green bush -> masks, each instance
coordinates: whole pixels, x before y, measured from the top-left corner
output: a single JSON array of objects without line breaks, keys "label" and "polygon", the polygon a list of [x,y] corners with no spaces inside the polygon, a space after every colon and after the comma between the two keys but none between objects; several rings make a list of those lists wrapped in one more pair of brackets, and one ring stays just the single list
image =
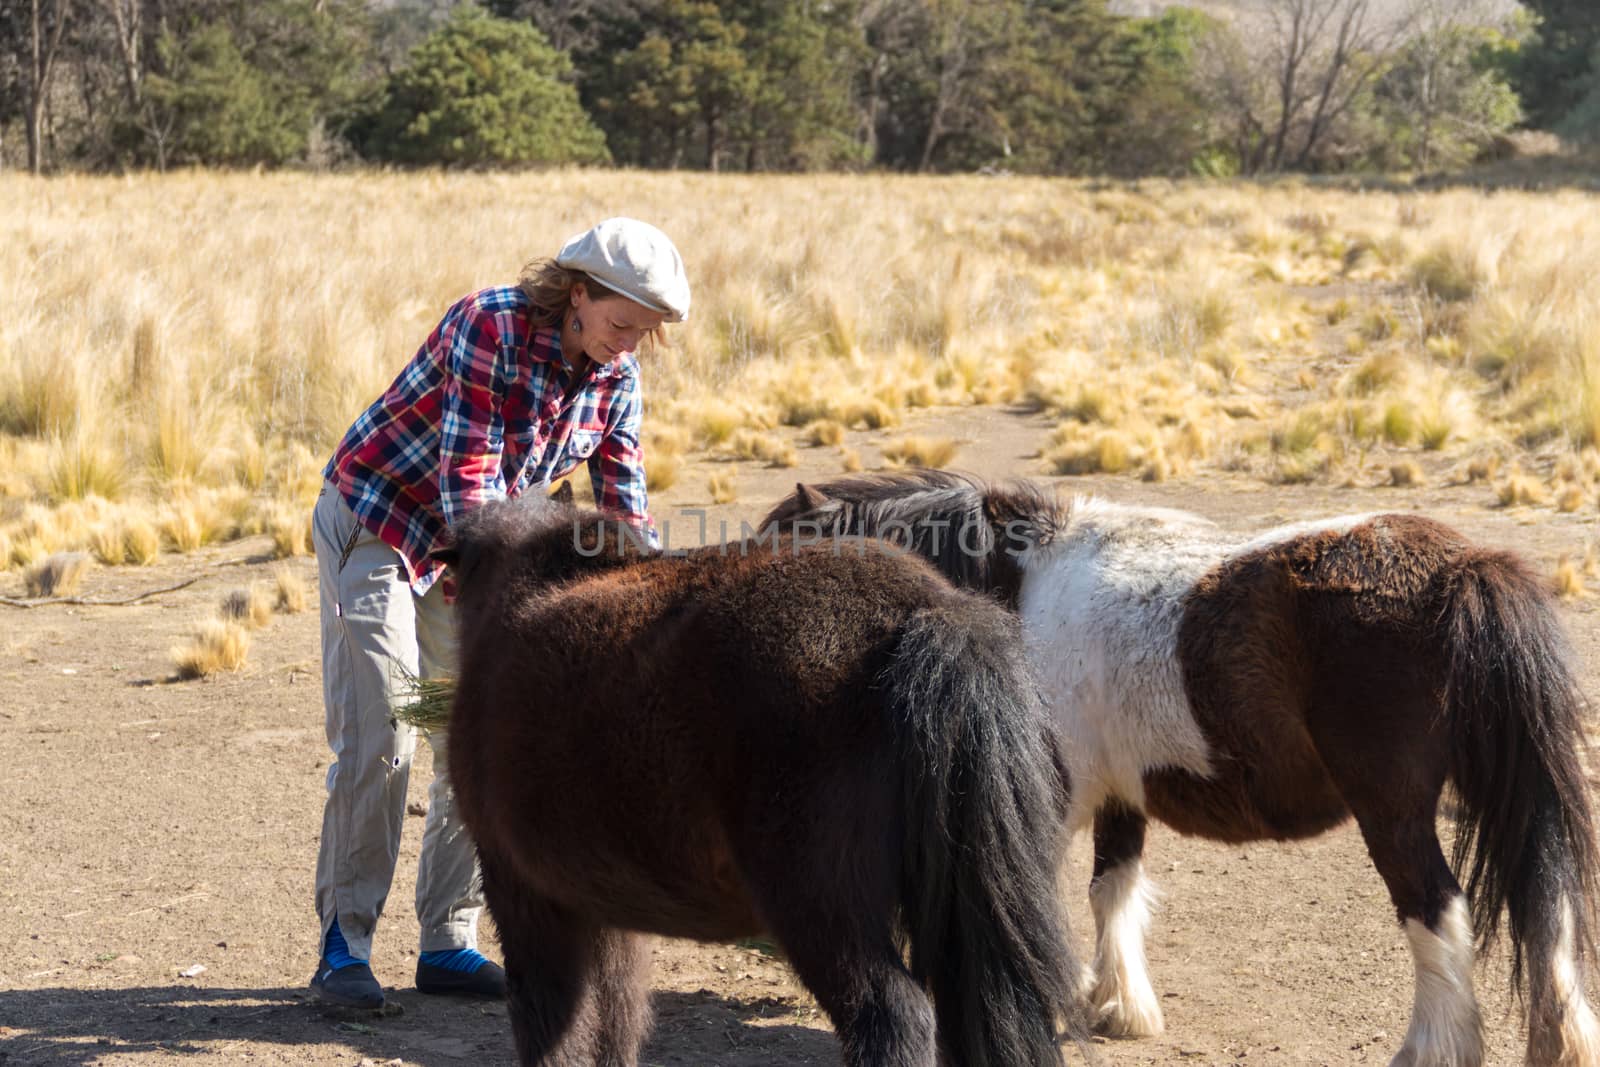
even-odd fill
[{"label": "green bush", "polygon": [[398,162],[479,165],[601,163],[610,160],[603,135],[583,110],[570,79],[571,63],[533,26],[494,17],[465,5],[441,28],[411,51],[407,65],[389,79],[380,105],[362,130],[361,143],[366,156]]}]

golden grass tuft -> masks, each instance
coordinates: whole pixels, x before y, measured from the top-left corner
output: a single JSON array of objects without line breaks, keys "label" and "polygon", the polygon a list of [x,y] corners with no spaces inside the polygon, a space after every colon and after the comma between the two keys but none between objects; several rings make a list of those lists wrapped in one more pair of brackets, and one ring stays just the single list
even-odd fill
[{"label": "golden grass tuft", "polygon": [[1504,507],[1539,505],[1548,503],[1549,495],[1544,485],[1536,479],[1518,471],[1513,471],[1497,488],[1498,503]]},{"label": "golden grass tuft", "polygon": [[806,439],[812,446],[838,446],[844,442],[846,431],[842,424],[834,420],[822,419],[808,424],[802,429]]},{"label": "golden grass tuft", "polygon": [[1466,471],[1468,483],[1491,480],[1499,470],[1502,463],[1501,457],[1496,454],[1488,454],[1475,457],[1469,462]]},{"label": "golden grass tuft", "polygon": [[1384,407],[1381,425],[1383,438],[1391,444],[1404,447],[1416,443],[1421,435],[1420,415],[1417,409],[1411,402],[1404,400],[1393,400]]},{"label": "golden grass tuft", "polygon": [[841,470],[847,473],[855,473],[863,470],[863,463],[858,451],[850,449],[841,449]]},{"label": "golden grass tuft", "polygon": [[1045,464],[1052,474],[1073,476],[1097,473],[1117,474],[1127,472],[1139,459],[1138,448],[1129,434],[1118,430],[1107,430],[1086,437],[1068,438],[1044,455]]},{"label": "golden grass tuft", "polygon": [[1556,494],[1555,503],[1556,510],[1563,513],[1570,513],[1578,511],[1584,505],[1587,495],[1582,487],[1575,485],[1567,485]]},{"label": "golden grass tuft", "polygon": [[1371,355],[1359,365],[1346,382],[1346,391],[1355,396],[1370,396],[1397,384],[1408,372],[1408,363],[1400,352],[1388,350]]},{"label": "golden grass tuft", "polygon": [[167,505],[161,521],[161,532],[167,543],[180,553],[192,552],[211,542],[215,535],[214,522],[216,517],[208,506],[198,497],[178,497]]},{"label": "golden grass tuft", "polygon": [[98,562],[107,566],[118,566],[128,562],[129,555],[125,525],[120,520],[112,519],[99,524],[91,530],[88,539],[88,548]]},{"label": "golden grass tuft", "polygon": [[272,568],[273,592],[273,606],[276,611],[286,614],[296,614],[305,610],[309,602],[309,588],[304,579],[290,565],[280,563]]},{"label": "golden grass tuft", "polygon": [[737,497],[736,478],[732,472],[715,472],[710,475],[708,482],[708,490],[714,504],[725,504],[734,501]]},{"label": "golden grass tuft", "polygon": [[1396,487],[1413,487],[1422,484],[1424,477],[1424,473],[1420,464],[1413,460],[1404,460],[1391,465],[1389,471],[1390,478],[1389,485]]},{"label": "golden grass tuft", "polygon": [[960,447],[959,443],[951,439],[916,436],[909,436],[884,443],[880,450],[886,462],[894,467],[942,468],[954,458]]},{"label": "golden grass tuft", "polygon": [[742,459],[761,461],[772,467],[788,468],[796,466],[799,461],[798,453],[794,445],[780,437],[751,430],[744,429],[735,433],[731,443],[734,453]]},{"label": "golden grass tuft", "polygon": [[265,525],[265,532],[272,538],[274,559],[283,559],[310,554],[311,534],[309,516],[293,506],[280,504],[273,507],[268,514]]},{"label": "golden grass tuft", "polygon": [[1422,255],[1411,267],[1411,280],[1437,299],[1447,302],[1460,302],[1470,300],[1489,280],[1490,267],[1484,262],[1479,249],[1458,241],[1439,243]]},{"label": "golden grass tuft", "polygon": [[1271,479],[1277,484],[1290,485],[1304,484],[1316,481],[1328,474],[1332,465],[1330,456],[1312,449],[1278,456],[1272,469]]},{"label": "golden grass tuft", "polygon": [[24,584],[28,597],[68,597],[77,595],[81,589],[82,581],[89,568],[89,556],[80,552],[54,553],[35,563],[24,572]]},{"label": "golden grass tuft", "polygon": [[250,646],[249,632],[238,622],[214,617],[201,622],[193,632],[188,643],[171,649],[171,657],[180,678],[190,680],[207,677],[223,671],[237,671],[245,664]]},{"label": "golden grass tuft", "polygon": [[745,414],[733,404],[713,399],[708,401],[697,414],[695,429],[699,442],[705,447],[712,447],[724,443],[740,428],[745,425]]},{"label": "golden grass tuft", "polygon": [[219,608],[221,618],[241,624],[249,629],[261,629],[271,620],[274,607],[272,595],[261,585],[252,583],[249,587],[231,589],[224,597]]},{"label": "golden grass tuft", "polygon": [[685,461],[681,454],[668,451],[651,455],[646,464],[646,486],[649,491],[663,491],[675,484],[682,473]]},{"label": "golden grass tuft", "polygon": [[1577,599],[1587,596],[1586,583],[1578,565],[1570,557],[1562,556],[1556,566],[1552,579],[1555,592],[1561,599]]},{"label": "golden grass tuft", "polygon": [[119,455],[110,448],[81,434],[56,440],[52,443],[45,479],[45,488],[55,501],[73,501],[95,496],[107,499],[117,499],[124,495],[129,480],[127,471]]},{"label": "golden grass tuft", "polygon": [[147,519],[135,518],[128,521],[124,531],[124,543],[127,561],[142,566],[147,566],[155,562],[159,556],[162,541],[160,532],[156,525]]},{"label": "golden grass tuft", "polygon": [[897,412],[880,397],[850,405],[845,408],[840,419],[846,424],[853,427],[857,426],[873,430],[883,429],[897,425],[900,420]]}]

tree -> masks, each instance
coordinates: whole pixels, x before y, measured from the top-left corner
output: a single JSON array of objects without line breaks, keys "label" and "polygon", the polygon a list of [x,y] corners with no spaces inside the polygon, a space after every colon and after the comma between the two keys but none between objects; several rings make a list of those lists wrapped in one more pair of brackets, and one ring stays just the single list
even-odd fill
[{"label": "tree", "polygon": [[1593,54],[1589,73],[1579,84],[1581,94],[1577,102],[1556,126],[1556,131],[1568,139],[1587,144],[1600,143],[1600,45],[1597,45]]},{"label": "tree", "polygon": [[1144,130],[1128,121],[1145,122],[1156,116],[1141,112],[1140,96],[1155,65],[1145,33],[1150,20],[1116,18],[1107,13],[1102,0],[1031,0],[1016,11],[1013,42],[997,66],[998,84],[994,96],[1003,134],[1000,146],[1006,166],[1020,170],[1051,173],[1100,173],[1112,168]]},{"label": "tree", "polygon": [[638,0],[490,0],[485,6],[490,12],[505,18],[528,20],[545,34],[551,46],[563,53],[572,54],[593,49],[598,44],[604,24],[632,17]]},{"label": "tree", "polygon": [[1511,74],[1526,111],[1529,125],[1549,130],[1573,113],[1592,89],[1600,47],[1600,15],[1593,0],[1523,0],[1539,19],[1535,40],[1512,56]]},{"label": "tree", "polygon": [[714,0],[654,0],[629,19],[610,24],[599,55],[609,57],[585,78],[585,89],[620,159],[645,166],[681,166],[693,148],[688,138],[699,136],[698,163],[717,171],[736,146],[740,122],[755,104],[760,78],[750,59],[747,26],[725,14]]},{"label": "tree", "polygon": [[1201,43],[1197,59],[1206,93],[1221,110],[1241,168],[1251,172],[1348,166],[1362,151],[1345,142],[1376,77],[1382,72],[1392,46],[1405,35],[1407,19],[1380,18],[1370,0],[1266,0],[1260,17],[1207,36]]},{"label": "tree", "polygon": [[1416,32],[1400,47],[1375,87],[1376,109],[1386,131],[1381,166],[1414,166],[1424,170],[1467,163],[1487,143],[1521,119],[1521,109],[1515,93],[1493,60],[1505,37],[1489,25],[1492,17],[1483,3],[1460,5],[1449,0],[1421,0],[1417,12]]},{"label": "tree", "polygon": [[598,163],[609,159],[603,135],[583,110],[569,78],[572,68],[566,57],[552,49],[541,32],[526,23],[509,21],[466,6],[458,9],[446,25],[415,48],[407,65],[390,78],[381,103],[364,130],[363,149],[371,157],[401,162],[471,165]]},{"label": "tree", "polygon": [[74,14],[71,0],[29,0],[23,58],[20,67],[20,94],[24,117],[28,164],[31,173],[40,174],[45,164],[45,115],[51,87],[67,26]]},{"label": "tree", "polygon": [[258,0],[252,4],[218,6],[216,15],[207,19],[196,11],[185,26],[168,28],[156,41],[160,72],[145,75],[143,94],[149,108],[142,126],[154,139],[158,164],[169,159],[220,165],[280,164],[303,156],[322,127],[349,108],[360,92],[360,75],[369,37],[360,0]]},{"label": "tree", "polygon": [[1122,28],[1117,45],[1118,68],[1127,72],[1109,107],[1099,114],[1095,158],[1105,172],[1128,176],[1190,173],[1214,145],[1219,134],[1212,109],[1197,88],[1197,63],[1200,44],[1223,28],[1216,18],[1190,9],[1174,8],[1155,18],[1132,19]]},{"label": "tree", "polygon": [[866,157],[854,137],[856,123],[853,80],[866,55],[850,3],[782,0],[754,0],[743,5],[747,55],[757,80],[737,129],[745,170],[803,170],[861,163]]},{"label": "tree", "polygon": [[[181,38],[170,35],[162,39],[160,50],[166,74],[150,78],[148,90],[154,108],[177,132],[172,146],[176,156],[191,162],[228,165],[280,162],[294,154],[297,132],[284,122],[268,75],[248,62],[230,27],[220,21],[203,25]],[[159,151],[164,165],[167,153],[165,144]]]}]

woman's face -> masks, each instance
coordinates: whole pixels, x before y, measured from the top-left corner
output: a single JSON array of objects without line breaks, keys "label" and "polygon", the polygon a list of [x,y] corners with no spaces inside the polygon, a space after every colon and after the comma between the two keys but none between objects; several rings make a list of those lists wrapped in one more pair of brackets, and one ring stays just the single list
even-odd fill
[{"label": "woman's face", "polygon": [[598,299],[592,299],[582,282],[572,288],[572,313],[569,330],[585,354],[596,363],[609,363],[634,351],[645,334],[661,326],[665,316],[623,296],[610,296]]}]

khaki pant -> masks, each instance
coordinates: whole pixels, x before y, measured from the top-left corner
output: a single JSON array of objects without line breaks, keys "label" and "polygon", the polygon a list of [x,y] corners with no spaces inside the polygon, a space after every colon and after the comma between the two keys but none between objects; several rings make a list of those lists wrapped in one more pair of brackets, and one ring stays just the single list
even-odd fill
[{"label": "khaki pant", "polygon": [[[352,956],[370,958],[373,932],[391,886],[405,814],[407,787],[417,730],[394,721],[391,708],[403,695],[407,676],[432,678],[450,674],[455,657],[454,617],[438,583],[420,598],[411,592],[400,556],[360,525],[335,488],[324,485],[313,514],[313,537],[319,572],[326,734],[334,758],[327,775],[327,794],[316,874],[316,905],[324,938],[336,915]],[[447,778],[445,737],[428,733],[435,767],[422,839],[415,898],[422,951],[476,947],[476,924],[482,905],[475,850],[456,813]]]}]

